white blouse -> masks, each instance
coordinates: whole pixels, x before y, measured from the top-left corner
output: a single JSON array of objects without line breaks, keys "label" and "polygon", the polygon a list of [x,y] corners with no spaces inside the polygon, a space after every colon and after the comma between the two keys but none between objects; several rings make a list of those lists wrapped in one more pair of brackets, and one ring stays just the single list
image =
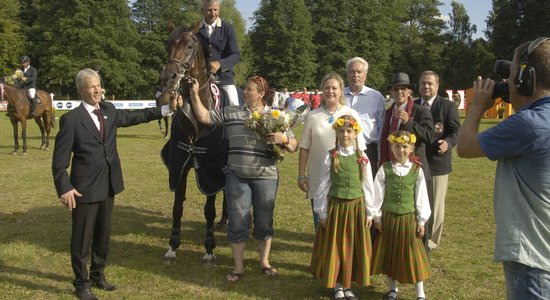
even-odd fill
[{"label": "white blouse", "polygon": [[[415,195],[415,203],[417,224],[423,226],[429,218],[431,214],[427,188],[423,171],[420,167],[416,180]],[[385,175],[384,168],[380,167],[374,180],[375,197],[374,202],[375,211],[374,216],[374,222],[378,223],[381,221],[382,213],[381,208],[383,203],[385,192]],[[414,165],[411,161],[408,160],[403,164],[391,162],[393,172],[399,176],[406,176]]]},{"label": "white blouse", "polygon": [[[318,214],[320,219],[326,219],[328,210],[328,195],[331,185],[331,179],[330,175],[331,161],[330,153],[327,153],[320,169],[320,174],[321,181],[313,197],[314,207],[314,211]],[[363,179],[361,186],[365,203],[367,218],[371,220],[376,210],[373,204],[375,199],[374,194],[375,191],[373,183],[371,165],[370,167],[370,161],[363,166]],[[338,153],[343,156],[348,156],[355,155],[355,146],[352,146],[345,148],[338,144]],[[366,159],[366,156],[363,152],[363,155]]]}]

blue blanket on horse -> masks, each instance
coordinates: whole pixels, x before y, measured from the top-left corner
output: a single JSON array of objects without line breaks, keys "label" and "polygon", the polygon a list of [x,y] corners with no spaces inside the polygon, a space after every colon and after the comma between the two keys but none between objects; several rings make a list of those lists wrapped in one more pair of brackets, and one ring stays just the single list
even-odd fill
[{"label": "blue blanket on horse", "polygon": [[172,128],[170,140],[166,143],[161,152],[162,159],[169,171],[169,185],[171,190],[174,191],[182,180],[187,180],[183,177],[185,168],[191,167],[195,169],[195,175],[198,186],[201,192],[207,196],[214,195],[224,188],[225,182],[225,176],[223,169],[227,163],[227,141],[223,127],[214,127],[212,132],[208,135],[190,144],[189,138],[181,134],[178,130],[174,130],[174,126],[183,115],[177,113],[172,123]]}]

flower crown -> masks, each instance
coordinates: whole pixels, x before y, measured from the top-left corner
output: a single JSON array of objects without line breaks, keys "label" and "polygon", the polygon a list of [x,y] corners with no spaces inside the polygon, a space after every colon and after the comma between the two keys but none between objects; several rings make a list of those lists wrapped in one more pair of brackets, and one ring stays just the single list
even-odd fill
[{"label": "flower crown", "polygon": [[410,134],[409,136],[404,135],[397,137],[393,134],[392,134],[388,136],[387,140],[391,143],[409,144],[413,144],[416,143],[416,137],[414,134]]},{"label": "flower crown", "polygon": [[354,120],[347,120],[341,117],[337,119],[332,126],[333,129],[335,130],[340,127],[344,126],[348,126],[352,128],[356,133],[357,134],[362,130],[358,122]]}]

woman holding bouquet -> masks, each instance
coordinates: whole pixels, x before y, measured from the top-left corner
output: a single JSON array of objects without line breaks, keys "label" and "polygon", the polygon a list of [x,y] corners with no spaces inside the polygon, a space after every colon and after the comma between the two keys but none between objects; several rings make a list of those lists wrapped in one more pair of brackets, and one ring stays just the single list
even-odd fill
[{"label": "woman holding bouquet", "polygon": [[228,228],[227,235],[230,242],[234,263],[233,271],[226,276],[227,281],[234,282],[244,275],[244,254],[245,244],[249,237],[249,212],[252,207],[254,224],[253,237],[258,241],[259,261],[260,271],[268,277],[273,277],[277,275],[277,271],[269,262],[269,256],[273,231],[273,214],[278,183],[278,173],[276,165],[276,160],[271,149],[275,144],[289,152],[296,152],[297,142],[291,130],[269,134],[264,138],[254,132],[249,126],[252,115],[271,113],[271,105],[275,94],[265,79],[259,76],[253,76],[247,81],[244,91],[245,106],[228,106],[219,111],[206,109],[201,102],[198,94],[199,86],[197,80],[191,78],[191,101],[195,115],[200,122],[219,126],[226,126],[229,144],[228,166],[226,176],[225,193],[227,197],[228,213]]},{"label": "woman holding bouquet", "polygon": [[[320,87],[322,91],[320,107],[310,112],[306,118],[302,135],[299,146],[300,146],[298,170],[298,185],[301,190],[307,193],[307,198],[310,199],[313,210],[313,197],[317,188],[321,182],[321,167],[323,164],[326,153],[335,146],[335,136],[332,129],[332,126],[335,120],[344,115],[350,115],[356,120],[360,119],[358,113],[353,109],[345,105],[345,99],[343,95],[344,86],[344,82],[341,76],[335,73],[329,73],[322,79]],[[358,146],[361,151],[365,150],[366,143],[364,139],[363,135],[358,135]],[[318,215],[313,211],[313,217],[316,229],[319,221]],[[306,174],[306,166],[307,168],[307,177]]]}]

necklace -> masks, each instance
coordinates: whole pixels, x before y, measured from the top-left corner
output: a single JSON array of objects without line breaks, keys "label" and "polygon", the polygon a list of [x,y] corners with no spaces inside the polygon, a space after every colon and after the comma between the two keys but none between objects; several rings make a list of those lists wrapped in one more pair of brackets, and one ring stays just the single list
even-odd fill
[{"label": "necklace", "polygon": [[332,114],[326,107],[326,105],[324,105],[322,106],[325,111],[330,115],[328,119],[328,123],[331,124],[334,122],[334,114],[338,111],[339,107],[338,105]]}]

